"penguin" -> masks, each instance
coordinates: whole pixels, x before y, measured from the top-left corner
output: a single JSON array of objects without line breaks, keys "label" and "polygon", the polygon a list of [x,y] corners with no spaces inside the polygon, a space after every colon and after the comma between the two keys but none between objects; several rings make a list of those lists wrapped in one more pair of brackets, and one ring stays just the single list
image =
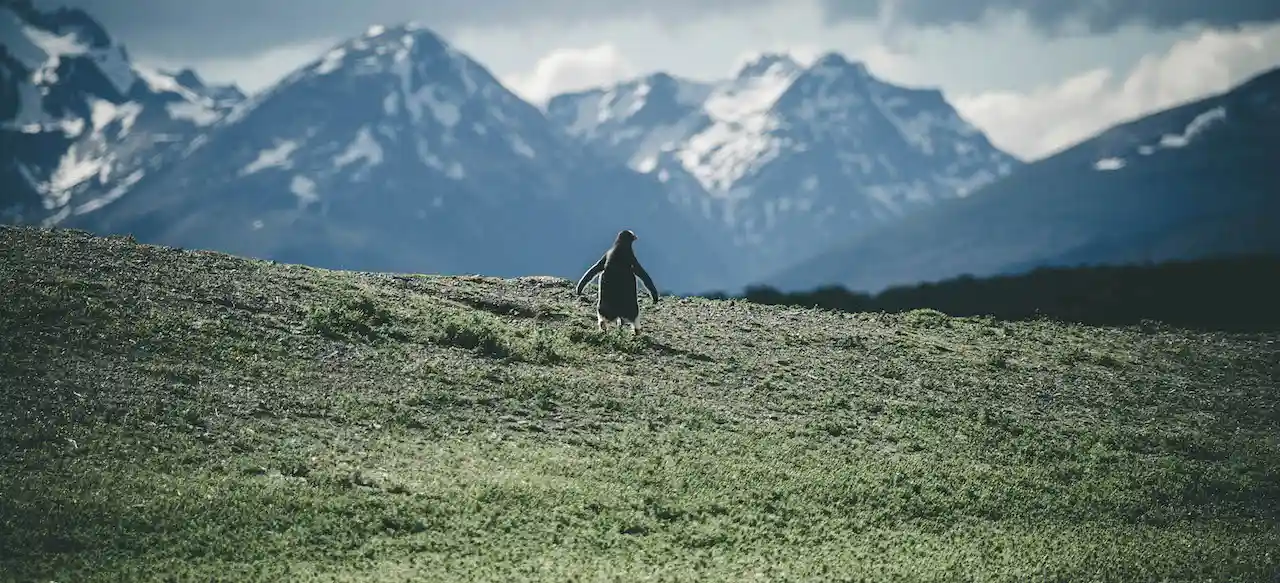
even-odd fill
[{"label": "penguin", "polygon": [[639,314],[635,278],[640,277],[654,304],[660,300],[657,289],[649,275],[639,262],[633,250],[633,244],[638,238],[630,229],[624,229],[618,233],[612,245],[595,264],[586,271],[577,283],[575,294],[580,296],[586,283],[596,276],[600,276],[597,306],[597,325],[600,330],[605,330],[607,321],[616,321],[619,328],[625,323],[630,325],[633,335],[638,333],[637,321]]}]

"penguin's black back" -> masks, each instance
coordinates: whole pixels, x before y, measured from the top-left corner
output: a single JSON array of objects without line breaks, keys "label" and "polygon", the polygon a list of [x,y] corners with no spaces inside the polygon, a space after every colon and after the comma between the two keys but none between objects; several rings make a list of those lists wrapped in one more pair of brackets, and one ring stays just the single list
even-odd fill
[{"label": "penguin's black back", "polygon": [[629,320],[635,320],[638,316],[639,310],[634,270],[635,255],[630,239],[620,234],[606,254],[605,265],[600,275],[597,312],[607,319],[623,318]]}]

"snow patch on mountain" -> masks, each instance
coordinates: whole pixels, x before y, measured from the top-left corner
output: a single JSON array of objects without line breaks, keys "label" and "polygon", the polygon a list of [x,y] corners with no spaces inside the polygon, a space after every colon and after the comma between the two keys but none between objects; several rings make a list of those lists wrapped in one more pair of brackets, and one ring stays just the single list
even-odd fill
[{"label": "snow patch on mountain", "polygon": [[342,153],[334,157],[333,162],[339,169],[362,160],[365,168],[380,164],[383,159],[383,150],[366,124],[359,129],[355,138]]},{"label": "snow patch on mountain", "polygon": [[[72,145],[65,154],[58,158],[57,165],[45,181],[33,181],[38,191],[43,197],[43,203],[46,210],[53,210],[67,206],[71,198],[73,189],[96,177],[104,182],[110,179],[112,168],[111,164],[113,156],[109,155],[104,156],[93,149],[78,143]],[[33,173],[27,172],[28,178],[33,179]]]},{"label": "snow patch on mountain", "polygon": [[514,152],[526,158],[536,158],[536,153],[530,145],[517,135],[512,134],[509,141]]},{"label": "snow patch on mountain", "polygon": [[155,69],[140,67],[135,67],[139,77],[152,92],[158,93],[169,92],[181,94],[188,97],[192,94],[191,90],[179,83],[173,75],[166,74]]},{"label": "snow patch on mountain", "polygon": [[657,171],[664,182],[670,178],[670,171],[659,167],[659,159],[707,122],[705,116],[697,114],[713,90],[713,85],[659,73],[616,86],[558,97],[548,104],[548,115],[556,120],[569,135],[588,143],[605,143],[633,169],[646,173]]},{"label": "snow patch on mountain", "polygon": [[[50,84],[58,82],[57,70],[63,59],[74,57],[86,57],[92,61],[121,95],[126,94],[137,79],[123,48],[117,45],[110,45],[103,47],[92,46],[74,33],[59,34],[24,24],[19,26],[26,40],[39,51],[39,56],[29,51],[23,51],[19,53],[21,59],[21,53],[26,53],[24,63],[34,73],[37,83]],[[10,11],[10,18],[17,17]]]},{"label": "snow patch on mountain", "polygon": [[1094,169],[1098,171],[1113,171],[1121,169],[1125,167],[1127,163],[1123,158],[1113,157],[1109,157],[1098,160],[1094,164]]},{"label": "snow patch on mountain", "polygon": [[980,169],[967,176],[962,173],[954,171],[955,165],[947,166],[947,172],[940,175],[936,174],[933,176],[934,180],[952,190],[957,198],[967,197],[982,187],[997,180],[1002,176],[1007,175],[1012,168],[1011,164],[1004,162],[999,162],[996,170]]},{"label": "snow patch on mountain", "polygon": [[292,168],[292,162],[290,158],[294,151],[299,147],[300,143],[295,140],[278,140],[275,146],[259,151],[256,158],[238,171],[238,176],[247,176],[271,168],[286,170]]},{"label": "snow patch on mountain", "polygon": [[166,102],[165,109],[171,119],[187,121],[201,128],[212,125],[226,113],[225,101],[238,101],[238,91],[228,100],[222,88],[194,87],[185,85],[178,80],[177,76],[149,68],[137,67],[136,72],[151,92],[158,94],[171,94],[178,97],[178,100]]},{"label": "snow patch on mountain", "polygon": [[15,132],[17,184],[0,185],[0,207],[18,200],[30,208],[21,213],[24,219],[54,225],[74,214],[92,213],[126,195],[151,169],[162,166],[204,127],[211,124],[244,95],[232,87],[205,86],[190,70],[174,75],[132,65],[123,46],[113,41],[94,20],[78,9],[39,10],[21,1],[0,6],[0,34],[4,34],[6,52],[0,59],[6,85],[18,101],[12,115],[0,120],[0,130]]},{"label": "snow patch on mountain", "polygon": [[186,102],[175,102],[166,104],[166,109],[168,113],[173,119],[189,121],[198,126],[209,126],[221,117],[221,113],[214,109],[198,103]]},{"label": "snow patch on mountain", "polygon": [[290,185],[290,192],[299,199],[299,206],[306,206],[319,200],[316,183],[311,179],[302,175],[294,175],[291,180]]},{"label": "snow patch on mountain", "polygon": [[339,47],[329,50],[323,57],[320,62],[314,70],[317,75],[326,75],[338,70],[341,66],[346,53],[345,49]]},{"label": "snow patch on mountain", "polygon": [[117,138],[125,137],[131,131],[142,109],[141,105],[135,102],[114,103],[105,99],[89,98],[91,124],[94,132],[101,132],[114,122],[118,122]]},{"label": "snow patch on mountain", "polygon": [[412,121],[416,124],[421,123],[425,111],[429,110],[435,119],[447,128],[452,128],[457,125],[461,117],[457,104],[439,98],[436,94],[438,88],[430,84],[425,84],[417,89],[413,88],[414,82],[412,76],[414,61],[409,57],[414,38],[407,36],[395,54],[392,69],[399,79],[401,92],[396,96],[403,101],[403,105],[410,115]]},{"label": "snow patch on mountain", "polygon": [[802,70],[793,59],[767,56],[754,63],[748,63],[736,79],[711,93],[703,107],[710,120],[710,125],[687,139],[686,146],[678,154],[679,161],[709,192],[722,195],[747,173],[777,157],[781,141],[770,133],[779,127],[777,118],[770,110]]},{"label": "snow patch on mountain", "polygon": [[456,161],[450,161],[447,163],[443,160],[432,149],[429,143],[423,138],[417,139],[417,152],[419,160],[424,164],[433,169],[444,172],[446,175],[455,180],[460,180],[466,177],[466,173],[461,164]]},{"label": "snow patch on mountain", "polygon": [[74,210],[74,214],[79,215],[95,211],[113,202],[125,194],[145,176],[146,171],[142,169],[137,169],[126,176],[103,195],[92,199],[78,206]]},{"label": "snow patch on mountain", "polygon": [[1204,132],[1216,123],[1226,121],[1226,107],[1217,106],[1195,117],[1185,128],[1181,134],[1166,134],[1161,137],[1159,144],[1160,148],[1179,148],[1186,147],[1195,137]]},{"label": "snow patch on mountain", "polygon": [[1152,156],[1163,150],[1181,149],[1189,146],[1198,138],[1215,127],[1226,122],[1228,118],[1227,109],[1225,105],[1217,105],[1202,112],[1193,117],[1180,131],[1159,133],[1158,137],[1150,136],[1146,138],[1147,143],[1143,143],[1136,146],[1136,151],[1139,156],[1144,157]]}]

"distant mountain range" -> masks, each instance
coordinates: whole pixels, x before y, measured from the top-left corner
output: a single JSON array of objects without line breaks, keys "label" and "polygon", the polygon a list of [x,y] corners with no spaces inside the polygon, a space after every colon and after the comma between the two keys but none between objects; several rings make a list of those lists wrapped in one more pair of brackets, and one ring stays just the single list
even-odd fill
[{"label": "distant mountain range", "polygon": [[1048,158],[1036,161],[965,199],[923,210],[887,228],[868,229],[810,260],[780,272],[760,282],[780,289],[799,290],[833,284],[874,292],[889,286],[968,275],[979,276],[1016,273],[1042,266],[1151,262],[1259,252],[1280,253],[1280,104],[1280,69],[1273,69],[1226,92],[1123,123]]},{"label": "distant mountain range", "polygon": [[573,277],[588,268],[623,227],[640,234],[639,253],[665,290],[691,290],[738,277],[723,242],[672,209],[661,182],[600,157],[550,123],[541,111],[509,92],[486,70],[424,27],[376,27],[337,46],[249,100],[230,88],[207,88],[189,72],[170,74],[140,68],[84,13],[72,10],[44,13],[24,6],[5,13],[8,29],[29,46],[25,58],[10,58],[5,83],[23,100],[4,108],[3,140],[22,155],[5,167],[3,204],[10,222],[36,222],[114,233],[129,232],[144,241],[337,268],[502,275],[552,274]]},{"label": "distant mountain range", "polygon": [[147,233],[149,239],[166,244],[203,247],[294,262],[357,269],[517,275],[544,273],[573,276],[587,268],[623,227],[640,233],[642,254],[663,277],[662,284],[683,290],[728,278],[721,246],[695,224],[672,212],[660,182],[599,158],[555,129],[538,110],[508,91],[486,70],[428,30],[413,26],[371,28],[366,35],[347,41],[231,111],[162,171],[142,179],[128,196],[85,222],[94,230]]},{"label": "distant mountain range", "polygon": [[730,80],[705,84],[660,73],[611,87],[557,96],[548,103],[548,116],[572,134],[638,171],[652,175],[670,185],[673,201],[720,230],[753,262],[752,275],[762,275],[819,252],[853,232],[893,221],[944,200],[963,197],[1013,171],[1021,162],[995,148],[981,132],[963,120],[937,90],[907,89],[878,80],[862,65],[831,52],[805,68],[786,55],[766,54],[745,64]]},{"label": "distant mountain range", "polygon": [[[783,55],[763,54],[720,82],[699,82],[657,73],[608,87],[556,96],[542,110],[517,97],[482,66],[421,25],[376,26],[331,48],[258,95],[247,97],[234,87],[207,85],[193,71],[157,71],[138,66],[97,22],[80,10],[39,11],[25,0],[0,6],[0,149],[15,154],[0,162],[0,220],[132,234],[140,240],[335,268],[508,276],[542,274],[576,278],[624,227],[638,232],[637,252],[664,291],[690,293],[767,282],[791,289],[829,282],[871,287],[958,274],[1024,269],[1043,262],[1174,256],[1187,249],[1228,251],[1269,245],[1260,182],[1270,177],[1261,146],[1271,147],[1275,116],[1258,95],[1197,110],[1178,108],[1112,130],[1066,152],[1028,165],[1001,151],[951,107],[938,90],[902,88],[876,78],[862,65],[831,52],[806,67]],[[1261,226],[1253,232],[1239,226],[1246,216]]]}]

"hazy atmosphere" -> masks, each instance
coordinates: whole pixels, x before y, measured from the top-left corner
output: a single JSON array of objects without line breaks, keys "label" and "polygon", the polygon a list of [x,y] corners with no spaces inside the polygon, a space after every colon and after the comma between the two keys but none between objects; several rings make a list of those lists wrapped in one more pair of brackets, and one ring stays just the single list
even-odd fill
[{"label": "hazy atmosphere", "polygon": [[74,0],[63,2],[40,0],[37,6],[66,5],[88,8],[124,43],[139,63],[172,67],[191,66],[212,81],[233,81],[248,93],[264,87],[346,37],[358,34],[370,25],[416,20],[440,33],[489,68],[512,89],[536,103],[562,91],[599,85],[658,70],[704,80],[727,76],[742,59],[758,51],[789,51],[802,58],[833,50],[866,62],[874,74],[894,83],[940,87],[962,114],[991,136],[996,145],[1023,159],[1038,158],[1119,121],[1226,88],[1280,61],[1280,3],[1263,0],[1072,1],[962,0],[709,0],[700,2],[587,0],[516,1],[317,0],[303,3],[290,0]]}]

